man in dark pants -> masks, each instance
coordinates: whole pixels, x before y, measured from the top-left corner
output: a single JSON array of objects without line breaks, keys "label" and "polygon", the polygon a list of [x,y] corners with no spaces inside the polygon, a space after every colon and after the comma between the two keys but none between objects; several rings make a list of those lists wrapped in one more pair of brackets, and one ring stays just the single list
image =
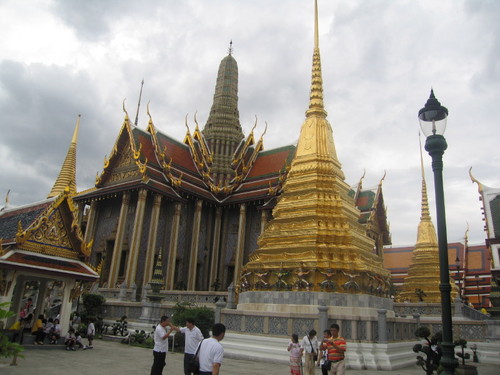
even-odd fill
[{"label": "man in dark pants", "polygon": [[[168,317],[164,315],[161,318],[160,323],[156,327],[154,334],[154,340],[155,344],[153,350],[154,361],[151,370],[151,375],[162,375],[163,369],[166,363],[166,355],[168,351],[168,337],[172,331],[171,324]],[[171,328],[167,333],[166,328],[167,326]]]},{"label": "man in dark pants", "polygon": [[189,368],[189,364],[191,360],[194,356],[199,343],[204,339],[203,335],[200,330],[195,324],[194,319],[190,318],[186,318],[186,327],[181,328],[171,325],[172,329],[182,333],[185,335],[184,364],[184,375],[190,375],[192,374]]}]

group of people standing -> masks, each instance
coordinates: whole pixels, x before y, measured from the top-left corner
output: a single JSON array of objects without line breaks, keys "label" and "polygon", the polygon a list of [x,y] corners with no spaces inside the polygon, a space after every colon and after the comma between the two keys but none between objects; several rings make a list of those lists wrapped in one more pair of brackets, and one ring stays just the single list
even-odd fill
[{"label": "group of people standing", "polygon": [[220,323],[216,323],[212,329],[212,336],[206,340],[198,327],[193,319],[186,319],[186,326],[181,328],[174,325],[170,322],[169,317],[164,315],[160,318],[160,323],[156,326],[154,334],[153,363],[151,370],[151,375],[161,375],[166,364],[166,355],[168,351],[168,338],[173,331],[180,332],[185,335],[184,374],[189,375],[193,373],[192,365],[195,360],[199,363],[199,374],[204,375],[218,375],[221,366],[223,362],[223,355],[224,351],[220,342],[225,336],[226,327]]},{"label": "group of people standing", "polygon": [[329,329],[324,330],[322,341],[319,341],[316,336],[317,332],[313,329],[303,338],[301,344],[297,334],[292,334],[290,342],[287,349],[290,353],[290,371],[292,375],[302,375],[302,358],[304,355],[304,375],[314,375],[316,365],[321,367],[323,375],[345,375],[345,360],[346,342],[344,338],[339,335],[340,325],[333,323]]}]

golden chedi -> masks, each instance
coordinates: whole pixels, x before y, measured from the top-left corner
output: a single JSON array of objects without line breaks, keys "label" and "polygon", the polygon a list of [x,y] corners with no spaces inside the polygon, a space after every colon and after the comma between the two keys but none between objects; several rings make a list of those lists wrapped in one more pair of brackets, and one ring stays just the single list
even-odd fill
[{"label": "golden chedi", "polygon": [[[437,237],[435,228],[431,220],[429,209],[426,185],[424,174],[423,162],[421,153],[422,188],[421,218],[418,226],[417,241],[413,253],[412,261],[409,268],[408,275],[404,280],[401,293],[397,296],[397,300],[401,302],[424,303],[439,303],[441,300],[441,294],[439,289],[440,279],[439,250]],[[453,288],[451,294],[452,300],[456,298],[457,292]]]},{"label": "golden chedi", "polygon": [[323,101],[323,88],[318,33],[318,17],[316,4],[314,48],[309,108],[306,112],[306,119],[302,126],[296,152],[280,197],[273,211],[273,218],[266,226],[258,242],[258,249],[250,255],[249,261],[242,269],[239,291],[258,290],[324,291],[356,294],[360,293],[387,296],[389,284],[389,272],[383,268],[382,259],[374,253],[374,241],[367,236],[365,228],[358,222],[361,213],[356,207],[351,188],[346,182],[336,152],[331,125],[328,121]]}]

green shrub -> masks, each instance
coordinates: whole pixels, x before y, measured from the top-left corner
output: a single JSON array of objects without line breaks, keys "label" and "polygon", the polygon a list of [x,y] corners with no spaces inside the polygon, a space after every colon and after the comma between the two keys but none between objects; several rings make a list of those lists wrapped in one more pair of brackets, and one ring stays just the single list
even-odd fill
[{"label": "green shrub", "polygon": [[103,313],[103,309],[105,302],[105,298],[98,294],[86,293],[82,295],[82,301],[84,308],[81,314],[82,322],[89,323],[89,321],[94,321],[99,320]]},{"label": "green shrub", "polygon": [[[8,358],[16,356],[23,357],[20,353],[24,351],[24,347],[16,343],[11,342],[7,334],[5,334],[0,330],[0,357]],[[0,321],[16,315],[14,312],[7,309],[10,304],[9,302],[0,303]]]},{"label": "green shrub", "polygon": [[186,319],[190,318],[194,320],[196,326],[200,329],[202,333],[205,338],[209,337],[209,332],[212,328],[214,324],[214,311],[206,307],[199,307],[193,304],[189,303],[177,303],[174,309],[174,314],[172,318],[173,324],[177,326],[185,326]]}]

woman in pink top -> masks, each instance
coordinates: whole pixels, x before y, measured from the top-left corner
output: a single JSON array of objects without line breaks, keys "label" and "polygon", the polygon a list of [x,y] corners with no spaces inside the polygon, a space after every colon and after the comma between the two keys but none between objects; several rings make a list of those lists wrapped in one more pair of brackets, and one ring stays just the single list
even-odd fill
[{"label": "woman in pink top", "polygon": [[298,335],[294,333],[291,337],[291,341],[290,342],[287,349],[290,353],[290,370],[292,375],[301,375],[301,361],[303,350],[300,346],[298,339]]}]

